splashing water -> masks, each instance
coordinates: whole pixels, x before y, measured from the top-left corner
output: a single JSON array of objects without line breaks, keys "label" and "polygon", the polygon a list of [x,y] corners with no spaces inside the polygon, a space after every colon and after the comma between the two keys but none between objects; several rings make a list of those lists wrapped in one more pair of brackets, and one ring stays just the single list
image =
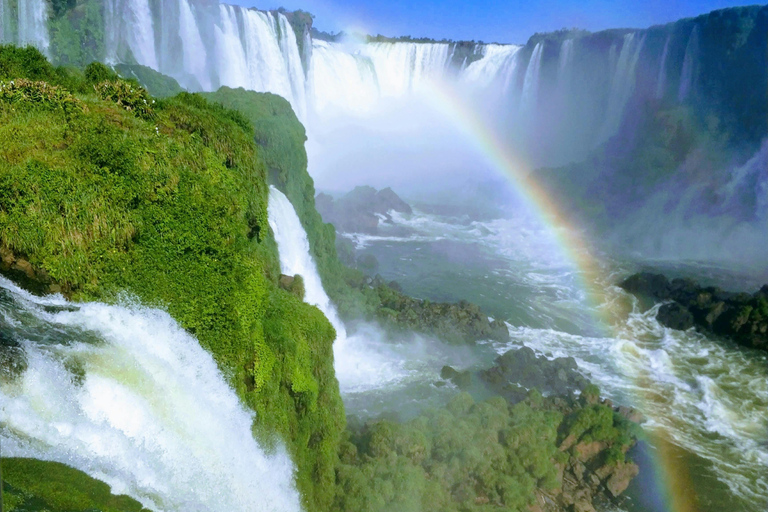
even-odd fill
[{"label": "splashing water", "polygon": [[300,499],[293,483],[293,465],[282,447],[267,454],[252,437],[253,413],[246,411],[220,373],[213,358],[165,312],[136,306],[116,306],[97,303],[72,304],[57,295],[39,299],[21,290],[7,280],[0,277],[0,327],[6,340],[12,338],[16,347],[5,345],[1,349],[15,353],[21,371],[2,374],[0,382],[1,436],[4,456],[29,457],[65,463],[108,483],[114,493],[128,494],[153,510],[173,512],[234,511],[299,512]]}]

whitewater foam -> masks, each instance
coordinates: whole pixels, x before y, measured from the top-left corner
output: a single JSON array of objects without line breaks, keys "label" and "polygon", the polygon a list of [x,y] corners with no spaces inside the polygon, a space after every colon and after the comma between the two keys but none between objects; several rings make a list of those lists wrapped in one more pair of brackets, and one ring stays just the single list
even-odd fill
[{"label": "whitewater foam", "polygon": [[61,462],[107,482],[115,493],[126,493],[153,510],[181,512],[194,511],[300,511],[300,501],[293,482],[294,467],[284,449],[279,446],[268,454],[252,437],[253,414],[245,409],[224,379],[211,356],[165,312],[134,305],[70,304],[60,296],[38,298],[22,291],[5,279],[0,277],[0,307],[4,331],[19,342],[27,368],[19,375],[3,374],[0,384],[1,435],[4,456],[28,457]]}]

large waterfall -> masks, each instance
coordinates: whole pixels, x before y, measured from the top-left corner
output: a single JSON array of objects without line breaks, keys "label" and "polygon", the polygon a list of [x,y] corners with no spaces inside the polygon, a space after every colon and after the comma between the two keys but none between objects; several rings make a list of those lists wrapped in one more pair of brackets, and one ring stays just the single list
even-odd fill
[{"label": "large waterfall", "polygon": [[157,512],[243,512],[257,510],[267,512],[299,512],[301,502],[293,484],[293,465],[281,447],[270,455],[260,448],[252,436],[253,413],[246,411],[220,373],[213,358],[165,312],[134,306],[113,306],[97,303],[72,305],[59,296],[39,298],[22,291],[5,278],[0,278],[0,354],[13,370],[0,375],[0,419],[3,456],[29,457],[66,463],[110,484],[114,493],[128,494]]},{"label": "large waterfall", "polygon": [[[580,156],[570,146],[586,151],[610,138],[619,129],[626,107],[637,94],[662,97],[672,76],[676,100],[685,101],[695,84],[698,32],[694,25],[687,42],[684,62],[673,63],[679,68],[668,74],[670,33],[663,51],[646,57],[659,72],[655,91],[636,91],[638,67],[648,30],[591,39],[581,32],[558,34],[555,39],[533,39],[525,47],[507,44],[476,44],[468,53],[465,43],[365,42],[359,38],[312,39],[306,27],[292,24],[290,13],[256,10],[204,0],[103,0],[105,61],[143,64],[173,77],[188,90],[214,90],[225,86],[272,92],[287,98],[312,138],[328,116],[368,116],[383,101],[426,92],[438,82],[447,83],[476,99],[471,108],[492,111],[493,123],[519,145],[537,146],[540,163],[553,164]],[[49,15],[46,0],[0,0],[0,41],[34,45],[47,52],[51,44],[47,26]],[[579,60],[578,55],[588,56],[597,68]],[[562,126],[568,126],[571,138],[564,138]],[[573,132],[582,136],[574,143]],[[529,154],[537,162],[536,150]]]}]

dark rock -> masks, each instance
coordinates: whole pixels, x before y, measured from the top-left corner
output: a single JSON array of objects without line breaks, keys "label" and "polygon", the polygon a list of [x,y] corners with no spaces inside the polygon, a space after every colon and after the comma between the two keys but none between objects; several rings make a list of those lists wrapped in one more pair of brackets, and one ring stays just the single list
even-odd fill
[{"label": "dark rock", "polygon": [[460,372],[449,366],[444,366],[441,370],[441,379],[452,381],[459,389],[466,390],[471,386],[472,378],[471,373],[467,371]]},{"label": "dark rock", "polygon": [[404,201],[389,187],[379,191],[369,186],[358,186],[337,200],[327,194],[318,194],[315,199],[315,206],[325,222],[332,223],[340,233],[356,233],[377,234],[382,217],[391,222],[390,211],[394,211],[408,214],[412,213],[412,208]]},{"label": "dark rock", "polygon": [[646,272],[642,272],[633,275],[621,282],[619,286],[630,293],[660,300],[664,300],[670,298],[671,288],[670,283],[664,275]]},{"label": "dark rock", "polygon": [[673,302],[668,304],[663,305],[659,310],[656,317],[661,324],[672,329],[681,330],[687,330],[694,326],[694,318],[690,311],[684,306],[676,302]]},{"label": "dark rock", "polygon": [[658,274],[640,273],[626,279],[620,284],[624,289],[641,297],[651,297],[657,300],[673,299],[675,302],[661,307],[656,318],[661,324],[674,329],[687,329],[694,326],[700,330],[728,338],[747,347],[768,350],[768,285],[764,285],[755,295],[725,291],[715,287],[702,287],[690,279],[675,279],[667,285],[665,277]]}]

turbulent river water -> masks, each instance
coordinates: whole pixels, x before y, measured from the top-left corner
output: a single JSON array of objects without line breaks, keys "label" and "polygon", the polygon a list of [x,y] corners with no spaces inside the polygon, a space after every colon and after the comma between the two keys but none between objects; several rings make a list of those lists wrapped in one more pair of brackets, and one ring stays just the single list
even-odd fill
[{"label": "turbulent river water", "polygon": [[[589,277],[567,257],[547,230],[525,217],[480,222],[416,213],[407,216],[394,214],[392,225],[384,224],[377,236],[347,234],[361,252],[375,254],[380,264],[379,272],[388,280],[397,280],[408,294],[433,300],[454,301],[465,299],[479,304],[488,314],[507,321],[511,335],[510,343],[481,345],[470,354],[436,352],[423,346],[440,346],[427,340],[402,342],[404,378],[346,397],[347,403],[361,415],[373,415],[391,409],[395,403],[414,404],[440,400],[442,392],[432,386],[443,363],[465,367],[482,366],[497,354],[524,344],[547,356],[573,356],[583,372],[593,379],[607,396],[620,403],[637,407],[648,418],[644,428],[650,435],[644,451],[636,456],[645,461],[645,474],[632,489],[627,508],[634,510],[664,509],[666,504],[648,501],[649,488],[672,473],[687,473],[684,491],[696,496],[697,510],[722,510],[765,511],[768,503],[768,359],[764,353],[743,349],[692,331],[681,332],[664,328],[654,319],[658,306],[649,309],[614,285],[621,277],[650,264],[671,274],[688,276],[736,290],[755,291],[765,276],[745,275],[723,268],[684,263],[644,262],[619,260],[603,255],[598,258],[600,297],[588,294],[581,280]],[[662,462],[661,449],[672,456]]]}]

